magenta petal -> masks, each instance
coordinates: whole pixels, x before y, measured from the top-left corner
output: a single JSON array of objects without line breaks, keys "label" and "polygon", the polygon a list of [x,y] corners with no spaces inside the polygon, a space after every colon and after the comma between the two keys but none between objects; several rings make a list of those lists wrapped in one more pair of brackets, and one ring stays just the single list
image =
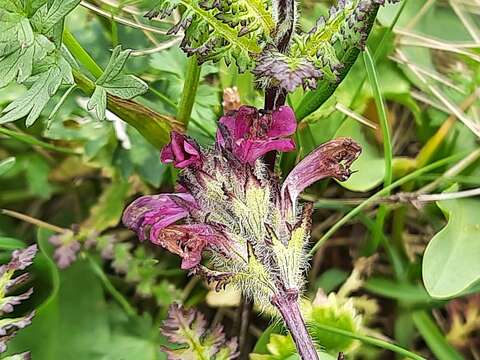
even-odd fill
[{"label": "magenta petal", "polygon": [[[247,106],[241,106],[238,110],[231,113],[220,118],[219,122],[224,125],[230,134],[232,141],[235,142],[248,136],[249,131],[254,119],[258,116],[257,110],[253,107]],[[222,146],[226,143],[221,132],[217,130],[217,143]]]},{"label": "magenta petal", "polygon": [[241,106],[236,115],[235,120],[235,130],[233,134],[234,138],[237,139],[244,138],[246,134],[250,131],[250,129],[253,124],[254,120],[258,117],[258,113],[256,108],[249,106]]},{"label": "magenta petal", "polygon": [[235,153],[238,158],[247,163],[253,164],[256,160],[267,153],[271,151],[287,152],[291,151],[295,149],[295,142],[291,139],[280,139],[278,140],[254,141],[250,140],[246,140],[242,142],[240,146],[236,149]]},{"label": "magenta petal", "polygon": [[287,106],[283,106],[272,112],[262,113],[253,107],[246,106],[242,106],[239,110],[222,117],[219,122],[223,125],[223,130],[217,131],[217,144],[224,147],[226,143],[224,136],[230,136],[229,151],[231,149],[236,157],[242,161],[252,164],[257,159],[270,151],[279,151],[283,152],[293,150],[295,147],[294,141],[287,137],[291,135],[296,131],[296,122],[293,110]]},{"label": "magenta petal", "polygon": [[182,134],[172,131],[171,136],[171,142],[162,149],[160,157],[163,163],[173,163],[174,166],[178,168],[183,168],[189,166],[198,166],[201,162],[201,155],[199,146],[193,139],[189,138]]},{"label": "magenta petal", "polygon": [[178,205],[174,197],[178,197],[188,203],[192,204],[192,207],[196,206],[194,198],[189,193],[179,193],[177,194],[163,194],[148,196],[142,196],[129,205],[125,211],[122,220],[124,225],[136,232],[141,240],[145,240],[148,233],[156,232],[172,224],[189,215],[189,209]]},{"label": "magenta petal", "polygon": [[282,200],[284,206],[290,206],[295,207],[295,203],[298,196],[303,190],[315,182],[327,177],[333,177],[340,181],[344,181],[348,179],[351,174],[350,165],[357,159],[361,152],[361,147],[350,138],[342,138],[344,139],[333,140],[321,145],[299,162],[286,178],[281,190]]},{"label": "magenta petal", "polygon": [[272,122],[271,127],[267,134],[268,137],[273,138],[280,137],[289,136],[295,133],[297,124],[294,112],[290,107],[286,106],[282,106],[275,110],[272,114]]}]

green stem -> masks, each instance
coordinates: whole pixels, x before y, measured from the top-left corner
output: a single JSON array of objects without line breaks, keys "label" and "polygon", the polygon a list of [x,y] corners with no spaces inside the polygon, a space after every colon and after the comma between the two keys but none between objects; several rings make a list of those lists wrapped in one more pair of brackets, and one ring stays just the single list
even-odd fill
[{"label": "green stem", "polygon": [[364,201],[345,215],[345,216],[333,225],[319,240],[310,251],[310,254],[314,254],[336,231],[360,213],[364,208],[368,206],[379,198],[389,193],[394,189],[418,177],[423,174],[452,162],[458,161],[467,155],[468,153],[462,152],[440,160],[413,172],[399,179],[376,193]]},{"label": "green stem", "polygon": [[385,170],[384,187],[389,186],[392,182],[392,147],[390,131],[384,102],[375,68],[375,64],[368,47],[367,46],[363,54],[367,74],[372,89],[377,110],[382,131],[384,149],[385,165]]},{"label": "green stem", "polygon": [[446,341],[445,336],[440,330],[431,317],[426,311],[417,311],[411,314],[415,326],[435,356],[439,360],[464,360],[463,356],[461,355]]},{"label": "green stem", "polygon": [[86,256],[89,262],[92,269],[102,282],[106,289],[110,294],[119,304],[124,310],[127,315],[131,316],[135,316],[136,312],[135,310],[118,290],[114,286],[108,278],[101,267],[99,265],[91,256],[87,254]]},{"label": "green stem", "polygon": [[427,360],[421,356],[411,352],[399,346],[394,344],[374,337],[363,335],[358,334],[348,331],[340,329],[330,326],[316,323],[314,326],[317,328],[340,335],[358,340],[364,343],[376,346],[396,353],[414,360]]},{"label": "green stem", "polygon": [[99,78],[103,73],[102,69],[95,61],[90,55],[81,45],[71,33],[69,30],[65,28],[63,34],[63,43],[77,60],[96,78]]},{"label": "green stem", "polygon": [[186,128],[190,119],[191,114],[195,100],[195,98],[199,83],[201,68],[197,61],[197,57],[194,55],[188,59],[187,63],[187,67],[184,85],[181,99],[178,107],[177,118]]},{"label": "green stem", "polygon": [[[372,90],[382,131],[384,151],[385,167],[384,187],[388,187],[392,182],[393,175],[392,168],[392,161],[393,155],[389,124],[387,119],[387,115],[375,67],[374,59],[373,59],[368,47],[366,47],[363,56],[364,61],[367,74]],[[376,225],[374,233],[367,250],[369,254],[373,253],[377,248],[380,241],[380,237],[383,232],[384,224],[388,212],[386,206],[381,204],[377,213]]]}]

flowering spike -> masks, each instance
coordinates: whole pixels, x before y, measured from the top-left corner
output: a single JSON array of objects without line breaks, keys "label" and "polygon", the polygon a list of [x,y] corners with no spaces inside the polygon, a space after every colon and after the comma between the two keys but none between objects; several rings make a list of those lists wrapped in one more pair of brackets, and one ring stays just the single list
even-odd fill
[{"label": "flowering spike", "polygon": [[[217,283],[219,289],[229,282],[264,308],[276,307],[287,323],[304,358],[310,360],[318,360],[298,309],[298,299],[304,284],[304,274],[308,259],[306,248],[310,230],[312,205],[297,206],[298,194],[314,182],[329,175],[343,181],[351,174],[349,167],[360,153],[360,147],[350,139],[338,139],[322,145],[299,163],[281,185],[278,177],[269,170],[261,158],[267,151],[293,149],[295,143],[286,137],[295,132],[296,122],[291,108],[283,107],[271,112],[261,112],[254,108],[243,106],[238,111],[230,113],[220,120],[216,146],[205,149],[197,148],[202,160],[195,166],[186,166],[180,172],[180,182],[183,193],[179,193],[176,202],[174,194],[167,194],[142,197],[127,208],[123,218],[125,224],[136,231],[141,239],[148,237],[150,241],[182,257],[182,267]],[[209,267],[201,265],[202,256],[207,250],[210,256]]]},{"label": "flowering spike", "polygon": [[[12,290],[15,286],[24,282],[28,277],[27,273],[21,274],[20,276],[14,277],[15,272],[19,270],[23,270],[27,267],[32,264],[34,256],[37,252],[37,245],[32,245],[24,249],[20,249],[13,251],[11,259],[9,263],[0,266],[0,313],[10,313],[14,310],[14,306],[19,304],[24,300],[28,299],[33,292],[32,288],[28,289],[25,293],[17,295],[11,295]],[[35,314],[35,310],[26,315],[13,318],[2,318],[0,322],[0,354],[7,350],[7,342],[15,335],[18,330],[24,328],[30,324]],[[14,356],[27,359],[29,353],[22,353]]]}]

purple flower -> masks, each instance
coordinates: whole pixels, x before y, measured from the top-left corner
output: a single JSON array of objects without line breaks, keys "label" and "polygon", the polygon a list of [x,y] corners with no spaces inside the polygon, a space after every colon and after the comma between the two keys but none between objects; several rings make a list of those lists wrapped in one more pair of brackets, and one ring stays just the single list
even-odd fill
[{"label": "purple flower", "polygon": [[351,175],[350,165],[357,159],[361,152],[361,147],[350,138],[344,138],[330,141],[321,145],[302,160],[297,165],[286,178],[281,189],[282,202],[283,208],[290,207],[295,204],[298,196],[305,188],[318,181],[327,177],[332,177],[340,181],[346,181]]},{"label": "purple flower", "polygon": [[231,147],[233,153],[237,158],[243,162],[253,164],[256,160],[270,151],[274,151],[287,152],[295,149],[295,144],[293,140],[289,138],[296,131],[296,120],[292,109],[287,106],[283,106],[272,112],[261,113],[256,108],[248,106],[243,106],[237,111],[232,112],[220,118],[220,131],[217,132],[217,141],[221,146]]},{"label": "purple flower", "polygon": [[178,168],[184,168],[188,166],[198,166],[201,162],[201,155],[199,147],[193,139],[174,131],[171,132],[171,143],[164,147],[161,152],[161,161],[164,163],[171,163]]},{"label": "purple flower", "polygon": [[128,227],[136,231],[141,240],[149,239],[153,243],[159,245],[176,254],[182,258],[182,269],[192,269],[200,263],[202,253],[205,247],[221,249],[226,243],[223,235],[213,227],[206,224],[174,225],[177,221],[190,217],[197,212],[198,208],[192,195],[185,193],[178,193],[174,194],[163,194],[141,197],[134,201],[125,211],[123,217],[123,223]]},{"label": "purple flower", "polygon": [[152,233],[152,242],[165,248],[171,252],[179,255],[182,259],[181,269],[192,269],[198,266],[202,258],[202,253],[205,248],[211,249],[215,249],[220,252],[226,253],[228,245],[228,240],[222,233],[218,231],[212,226],[205,224],[189,224],[185,225],[172,225],[162,229],[155,227]]}]

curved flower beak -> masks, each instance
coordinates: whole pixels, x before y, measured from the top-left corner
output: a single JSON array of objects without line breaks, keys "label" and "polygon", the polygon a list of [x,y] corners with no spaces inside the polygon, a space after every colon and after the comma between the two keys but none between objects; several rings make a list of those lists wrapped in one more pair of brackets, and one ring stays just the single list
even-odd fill
[{"label": "curved flower beak", "polygon": [[286,209],[289,207],[295,207],[297,196],[306,188],[315,182],[328,177],[332,177],[340,181],[344,181],[348,179],[351,174],[350,165],[357,159],[361,152],[361,147],[350,138],[343,138],[330,141],[321,145],[299,162],[286,178],[281,189],[282,206]]},{"label": "curved flower beak", "polygon": [[177,168],[184,168],[190,166],[198,166],[201,162],[201,153],[198,144],[192,139],[184,135],[174,131],[171,132],[171,142],[162,149],[161,154],[161,161],[166,164],[171,163]]},{"label": "curved flower beak", "polygon": [[[295,144],[293,140],[289,138],[296,131],[296,120],[292,109],[287,106],[283,106],[272,112],[261,114],[256,108],[248,106],[242,106],[239,110],[221,118],[220,123],[226,131],[217,131],[217,144],[224,146],[227,144],[232,147],[232,151],[237,158],[243,162],[252,164],[260,157],[271,151],[289,152],[295,149]],[[224,138],[228,135],[229,139]]]}]

